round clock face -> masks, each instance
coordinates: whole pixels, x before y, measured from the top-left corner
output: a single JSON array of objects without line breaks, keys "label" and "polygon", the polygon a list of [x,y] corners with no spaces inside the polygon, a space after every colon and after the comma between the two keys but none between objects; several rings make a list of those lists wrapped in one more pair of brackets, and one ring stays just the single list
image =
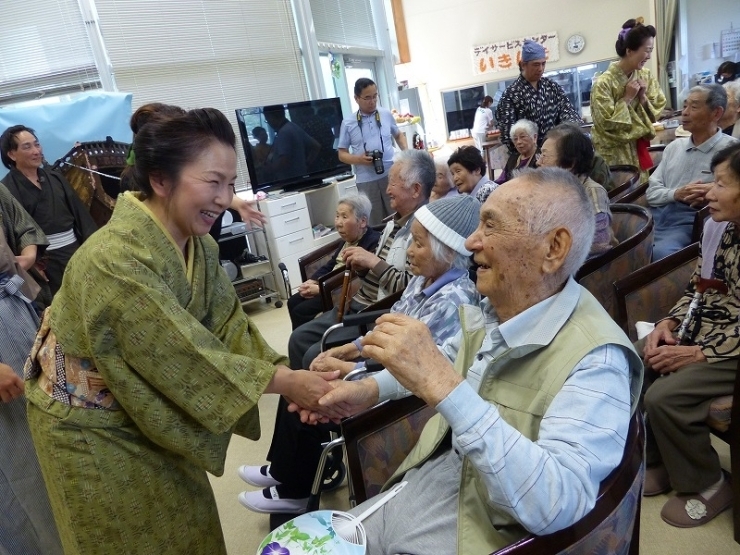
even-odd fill
[{"label": "round clock face", "polygon": [[566,45],[568,52],[575,54],[580,52],[584,49],[585,45],[585,40],[583,36],[578,34],[574,34],[568,38]]}]

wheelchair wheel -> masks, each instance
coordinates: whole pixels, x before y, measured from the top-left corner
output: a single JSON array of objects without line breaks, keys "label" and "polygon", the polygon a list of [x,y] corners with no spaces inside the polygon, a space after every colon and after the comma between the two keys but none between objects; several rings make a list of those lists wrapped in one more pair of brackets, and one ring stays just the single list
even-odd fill
[{"label": "wheelchair wheel", "polygon": [[343,482],[346,476],[346,467],[342,459],[341,455],[337,456],[336,454],[332,453],[327,461],[322,484],[321,491],[326,492],[331,491],[339,487]]}]

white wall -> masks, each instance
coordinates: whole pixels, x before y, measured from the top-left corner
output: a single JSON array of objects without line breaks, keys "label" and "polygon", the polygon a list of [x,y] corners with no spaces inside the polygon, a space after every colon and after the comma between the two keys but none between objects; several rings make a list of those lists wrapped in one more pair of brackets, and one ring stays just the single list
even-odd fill
[{"label": "white wall", "polygon": [[[704,0],[681,0],[682,4],[681,13],[685,15],[687,38],[685,45],[686,51],[681,54],[686,56],[688,77],[704,71],[710,71],[713,76],[718,66],[725,60],[736,61],[733,56],[720,58],[720,41],[721,31],[729,28],[740,29],[740,0],[712,0],[711,9],[707,9],[709,4]],[[711,57],[713,42],[717,45],[716,58]],[[740,56],[736,59],[740,62]]]},{"label": "white wall", "polygon": [[[616,57],[614,45],[622,23],[631,18],[641,16],[651,25],[655,22],[653,2],[649,0],[521,0],[517,2],[502,2],[498,0],[402,0],[412,61],[396,67],[397,80],[409,80],[409,87],[420,86],[427,134],[437,140],[444,140],[445,132],[441,95],[441,91],[460,88],[518,76],[518,69],[482,75],[474,75],[471,50],[473,46],[548,31],[557,31],[560,42],[560,60],[547,65],[549,70]],[[586,38],[586,47],[579,55],[570,55],[565,49],[565,42],[572,33],[580,33]],[[738,0],[721,0],[730,3]]]}]

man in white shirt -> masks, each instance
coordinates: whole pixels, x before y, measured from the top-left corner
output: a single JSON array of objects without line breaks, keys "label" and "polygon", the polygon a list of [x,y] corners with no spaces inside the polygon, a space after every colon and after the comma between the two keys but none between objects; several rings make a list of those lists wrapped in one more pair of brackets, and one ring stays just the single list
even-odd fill
[{"label": "man in white shirt", "polygon": [[650,179],[646,196],[655,220],[655,230],[653,252],[653,261],[658,260],[691,244],[693,226],[697,211],[706,204],[705,194],[711,188],[713,179],[710,165],[712,157],[726,146],[737,140],[723,133],[718,124],[727,105],[727,96],[722,86],[714,84],[694,86],[684,104],[682,123],[684,129],[691,132],[691,137],[679,138],[667,145],[660,163]]}]

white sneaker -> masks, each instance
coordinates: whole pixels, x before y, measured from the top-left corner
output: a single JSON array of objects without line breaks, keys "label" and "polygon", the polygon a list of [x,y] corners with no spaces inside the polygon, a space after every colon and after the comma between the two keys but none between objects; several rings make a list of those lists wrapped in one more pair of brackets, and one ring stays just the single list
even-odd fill
[{"label": "white sneaker", "polygon": [[270,487],[263,490],[248,492],[243,492],[239,494],[238,499],[243,506],[252,511],[260,513],[278,514],[279,513],[300,514],[305,512],[307,507],[308,498],[298,499],[281,499],[278,494],[275,487]]},{"label": "white sneaker", "polygon": [[238,474],[242,480],[251,485],[262,488],[267,488],[281,484],[269,474],[269,465],[259,466],[251,466],[243,465],[238,468]]}]

